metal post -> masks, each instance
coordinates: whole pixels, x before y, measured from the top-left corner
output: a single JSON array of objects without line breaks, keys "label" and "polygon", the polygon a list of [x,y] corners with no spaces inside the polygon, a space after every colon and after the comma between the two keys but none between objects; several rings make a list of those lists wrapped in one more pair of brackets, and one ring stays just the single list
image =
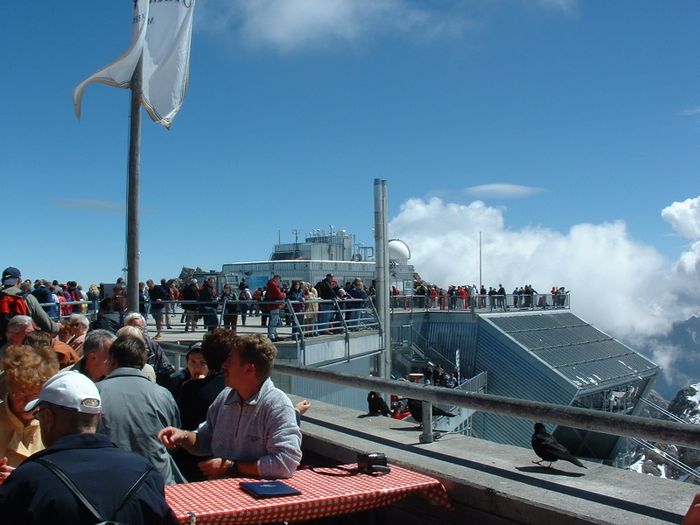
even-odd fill
[{"label": "metal post", "polygon": [[387,201],[386,180],[374,179],[375,226],[375,265],[376,303],[384,347],[380,364],[380,376],[384,378],[391,378],[391,360],[389,300],[389,266],[387,258]]},{"label": "metal post", "polygon": [[481,236],[481,232],[479,232],[479,289],[478,293],[479,297],[479,302],[481,299],[480,300],[481,291],[481,287],[483,286],[482,275],[482,249]]},{"label": "metal post", "polygon": [[432,414],[432,406],[431,402],[427,401],[422,401],[422,422],[423,428],[419,440],[422,443],[432,443],[434,438],[433,437]]},{"label": "metal post", "polygon": [[131,98],[128,175],[127,216],[127,309],[134,312],[139,312],[139,295],[138,291],[139,273],[139,212],[140,146],[141,124],[140,116],[142,85],[142,56],[138,63],[131,80]]}]

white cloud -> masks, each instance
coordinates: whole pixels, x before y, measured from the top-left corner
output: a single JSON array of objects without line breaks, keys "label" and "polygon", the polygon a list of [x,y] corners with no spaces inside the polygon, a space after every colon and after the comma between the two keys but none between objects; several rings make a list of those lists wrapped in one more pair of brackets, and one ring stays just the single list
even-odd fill
[{"label": "white cloud", "polygon": [[542,188],[513,184],[507,183],[494,183],[469,187],[464,190],[465,194],[478,198],[522,198],[529,197],[544,191]]},{"label": "white cloud", "polygon": [[[687,368],[688,363],[698,360],[690,356],[677,346],[669,344],[661,344],[655,342],[651,346],[651,359],[662,368],[662,373],[666,382],[670,385],[685,386],[689,384],[697,382],[697,377],[693,377],[692,371],[689,375]],[[676,361],[681,361],[686,364],[686,368],[675,366]]]},{"label": "white cloud", "polygon": [[692,278],[699,274],[700,266],[700,241],[693,243],[687,251],[683,252],[674,267],[678,274],[685,275],[689,278]]},{"label": "white cloud", "polygon": [[680,202],[675,202],[662,210],[661,214],[663,219],[670,223],[671,225],[678,234],[692,240],[700,240],[700,197],[685,199],[687,200]]},{"label": "white cloud", "polygon": [[514,230],[507,227],[503,211],[478,201],[467,205],[449,204],[438,198],[428,200],[412,199],[403,204],[399,214],[389,224],[390,235],[404,240],[410,247],[412,254],[411,262],[423,278],[440,285],[479,283],[479,232],[482,232],[482,273],[486,287],[502,283],[510,293],[515,286],[531,284],[541,293],[548,293],[552,286],[564,286],[572,291],[572,306],[576,314],[614,337],[633,342],[666,332],[674,322],[685,320],[700,310],[700,279],[693,261],[700,260],[700,244],[682,255],[676,265],[669,261],[654,248],[631,238],[624,222],[576,225],[564,233],[541,227]]},{"label": "white cloud", "polygon": [[577,0],[530,0],[537,6],[546,9],[560,11],[568,15],[574,15],[578,13],[579,8]]},{"label": "white cloud", "polygon": [[490,9],[495,6],[501,9],[527,8],[573,16],[577,15],[579,10],[578,0],[513,0],[483,5],[464,0],[448,0],[441,2],[421,2],[417,0],[207,0],[199,5],[195,29],[230,36],[255,48],[266,48],[284,52],[292,52],[309,49],[327,48],[338,43],[352,46],[365,45],[374,38],[386,35],[396,35],[417,40],[460,37],[481,24],[484,19],[499,11]]},{"label": "white cloud", "polygon": [[684,109],[680,111],[680,115],[683,116],[692,116],[700,114],[700,106],[694,106],[696,107],[692,107],[684,108]]},{"label": "white cloud", "polygon": [[357,44],[376,34],[409,34],[423,38],[460,35],[470,27],[471,23],[461,10],[427,9],[406,0],[286,0],[227,0],[223,2],[208,1],[198,23],[204,29],[219,32],[230,32],[233,28],[243,40],[253,46],[267,47],[286,52],[337,42]]}]

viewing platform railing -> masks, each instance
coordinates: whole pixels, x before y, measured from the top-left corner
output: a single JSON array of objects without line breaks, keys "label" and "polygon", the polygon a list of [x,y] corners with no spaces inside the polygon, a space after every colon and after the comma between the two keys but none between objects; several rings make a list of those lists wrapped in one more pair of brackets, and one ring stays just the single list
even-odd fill
[{"label": "viewing platform railing", "polygon": [[495,295],[478,295],[466,297],[444,295],[433,298],[429,296],[411,294],[391,295],[390,300],[390,308],[392,312],[405,310],[412,311],[466,311],[479,313],[552,309],[570,309],[570,291],[562,294],[517,294]]},{"label": "viewing platform railing", "polygon": [[275,364],[274,372],[352,387],[393,394],[423,401],[423,431],[421,442],[429,442],[433,441],[432,418],[424,416],[431,413],[432,404],[448,404],[501,415],[523,418],[581,429],[683,446],[700,450],[700,426],[580,408],[486,394],[480,394],[439,387],[418,385],[407,382],[328,371],[324,369],[312,368],[291,365]]}]

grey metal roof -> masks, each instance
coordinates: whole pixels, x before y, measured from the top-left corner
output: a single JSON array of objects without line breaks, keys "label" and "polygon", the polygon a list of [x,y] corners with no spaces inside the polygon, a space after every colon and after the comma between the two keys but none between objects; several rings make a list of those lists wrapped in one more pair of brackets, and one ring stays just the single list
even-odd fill
[{"label": "grey metal roof", "polygon": [[513,315],[503,314],[482,316],[512,338],[524,348],[536,356],[553,369],[558,371],[580,390],[596,390],[600,388],[628,382],[631,378],[648,377],[658,372],[658,366],[640,354],[616,340],[569,312],[547,312],[528,314],[519,312]]}]

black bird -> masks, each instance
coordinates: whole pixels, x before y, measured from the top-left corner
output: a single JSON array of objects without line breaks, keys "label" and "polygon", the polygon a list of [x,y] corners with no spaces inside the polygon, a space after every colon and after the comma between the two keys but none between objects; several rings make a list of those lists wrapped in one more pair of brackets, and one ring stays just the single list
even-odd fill
[{"label": "black bird", "polygon": [[532,448],[537,455],[542,459],[533,463],[541,465],[543,460],[549,462],[548,467],[551,467],[552,463],[560,459],[570,462],[583,468],[587,468],[583,464],[550,434],[546,431],[545,426],[541,423],[534,424],[534,432],[531,439]]},{"label": "black bird", "polygon": [[367,397],[368,407],[368,411],[369,415],[376,415],[391,416],[391,411],[386,403],[379,393],[374,391],[370,391]]},{"label": "black bird", "polygon": [[[407,404],[409,410],[413,419],[419,423],[422,423],[423,414],[422,409],[422,403],[420,400],[410,399],[409,397]],[[455,417],[456,414],[453,414],[433,405],[432,408],[432,416],[438,416]]]}]

